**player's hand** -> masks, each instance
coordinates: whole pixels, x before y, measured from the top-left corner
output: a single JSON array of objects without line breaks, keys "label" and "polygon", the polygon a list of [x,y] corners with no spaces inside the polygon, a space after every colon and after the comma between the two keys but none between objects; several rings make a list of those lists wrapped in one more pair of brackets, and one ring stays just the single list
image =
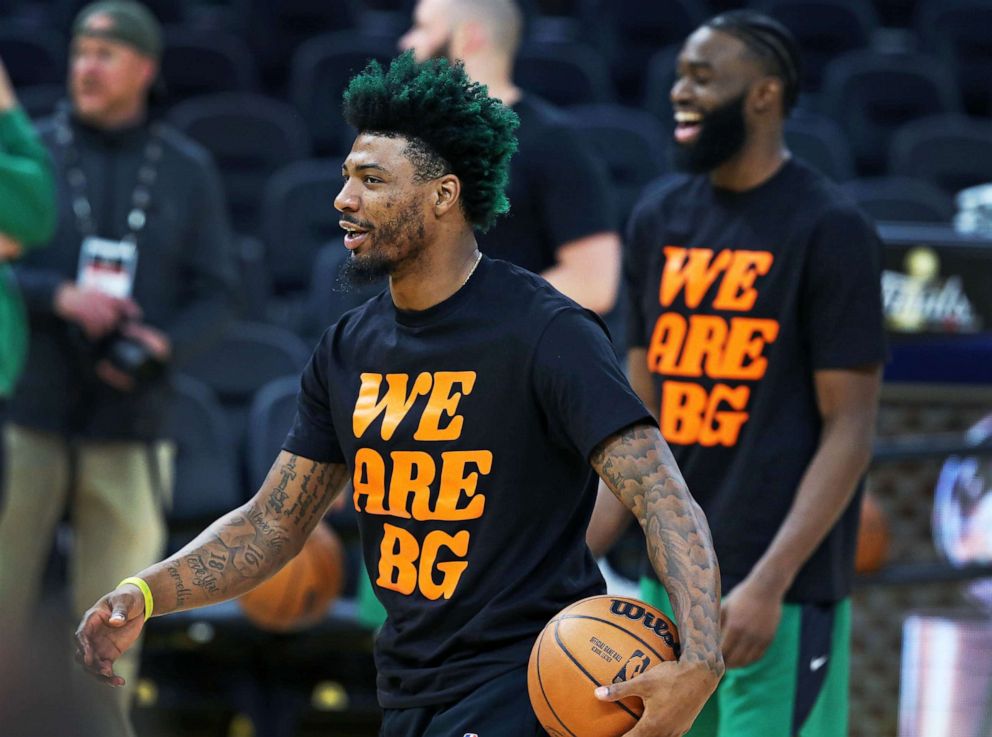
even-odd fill
[{"label": "player's hand", "polygon": [[76,660],[91,674],[109,685],[119,687],[125,685],[125,680],[114,672],[113,664],[139,637],[145,621],[144,598],[140,590],[132,584],[126,584],[102,598],[84,614],[75,634],[76,646]]},{"label": "player's hand", "polygon": [[0,263],[15,260],[21,256],[23,249],[21,242],[5,234],[0,233]]},{"label": "player's hand", "polygon": [[746,579],[730,591],[722,601],[721,612],[722,650],[727,668],[737,668],[751,664],[762,657],[773,640],[782,616],[782,600],[780,595],[766,590],[755,582]]},{"label": "player's hand", "polygon": [[680,661],[663,663],[629,680],[596,689],[595,696],[603,701],[616,701],[632,696],[639,698],[643,701],[644,711],[636,726],[622,737],[680,737],[687,733],[708,699],[716,689],[719,679],[707,665],[699,662]]}]

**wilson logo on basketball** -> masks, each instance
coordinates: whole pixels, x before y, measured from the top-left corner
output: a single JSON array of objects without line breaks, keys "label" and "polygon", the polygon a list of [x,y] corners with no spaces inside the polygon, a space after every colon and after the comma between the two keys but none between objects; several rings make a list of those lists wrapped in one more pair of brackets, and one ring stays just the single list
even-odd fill
[{"label": "wilson logo on basketball", "polygon": [[622,616],[633,621],[640,621],[643,626],[651,631],[660,638],[679,655],[680,651],[680,646],[673,636],[667,624],[664,620],[657,618],[643,607],[627,600],[621,599],[611,599],[610,611],[615,615]]},{"label": "wilson logo on basketball", "polygon": [[[465,521],[482,517],[487,497],[476,487],[480,478],[490,473],[494,455],[488,450],[450,450],[432,454],[424,450],[391,451],[386,458],[374,448],[362,447],[356,451],[354,462],[354,507],[358,512],[418,521]],[[379,435],[384,442],[390,440],[400,423],[406,418],[419,398],[426,397],[412,439],[423,442],[456,440],[461,437],[464,419],[457,411],[460,400],[475,388],[476,372],[422,372],[412,380],[409,374],[385,374],[363,373],[353,416],[354,438],[361,439],[380,416]],[[408,596],[418,591],[429,600],[450,599],[466,567],[471,532],[463,529],[452,534],[435,529],[420,538],[405,528],[384,522],[376,585]]]},{"label": "wilson logo on basketball", "polygon": [[[767,371],[766,349],[779,335],[779,321],[743,316],[728,317],[696,313],[687,318],[677,312],[663,312],[656,321],[647,351],[647,366],[650,371],[664,376],[660,414],[662,434],[671,443],[734,446],[749,415],[747,409],[752,388],[739,382],[760,380]],[[725,249],[715,254],[712,249],[665,246],[665,265],[658,293],[659,305],[669,309],[681,293],[686,307],[692,311],[702,307],[724,312],[749,313],[759,297],[755,282],[770,271],[774,258],[770,252]],[[691,380],[703,377],[717,381],[709,388]],[[707,306],[703,302],[714,285],[718,284]]]}]

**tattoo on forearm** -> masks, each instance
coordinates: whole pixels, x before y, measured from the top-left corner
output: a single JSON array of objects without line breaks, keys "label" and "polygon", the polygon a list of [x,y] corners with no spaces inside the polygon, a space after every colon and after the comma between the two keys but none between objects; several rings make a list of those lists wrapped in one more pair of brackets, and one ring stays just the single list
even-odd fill
[{"label": "tattoo on forearm", "polygon": [[193,594],[193,591],[185,586],[178,565],[169,565],[167,570],[174,583],[175,588],[176,602],[178,607],[183,607]]},{"label": "tattoo on forearm", "polygon": [[279,471],[281,478],[278,485],[271,493],[267,503],[274,513],[283,514],[283,506],[289,496],[286,490],[289,482],[296,479],[296,463],[299,457],[295,455],[291,455],[288,461],[282,465]]},{"label": "tattoo on forearm", "polygon": [[174,584],[177,608],[183,608],[193,597],[194,589],[187,588],[183,577],[184,573],[194,588],[203,592],[197,597],[214,600],[240,594],[247,589],[246,580],[255,584],[282,566],[296,551],[304,534],[309,534],[347,478],[347,467],[337,464],[322,464],[311,461],[308,470],[298,468],[299,456],[292,455],[276,469],[279,480],[277,485],[236,512],[227,516],[210,528],[198,548],[167,564],[167,571]]},{"label": "tattoo on forearm", "polygon": [[219,589],[217,577],[207,569],[202,557],[198,555],[188,555],[185,560],[187,564],[192,571],[194,576],[193,585],[198,587],[211,594],[215,594],[219,593]]},{"label": "tattoo on forearm", "polygon": [[701,659],[716,669],[720,660],[719,599],[720,582],[719,571],[708,526],[701,511],[690,496],[673,457],[656,428],[644,426],[634,426],[603,442],[592,455],[591,464],[616,496],[635,514],[644,529],[650,558],[668,593],[680,624],[684,657]]}]

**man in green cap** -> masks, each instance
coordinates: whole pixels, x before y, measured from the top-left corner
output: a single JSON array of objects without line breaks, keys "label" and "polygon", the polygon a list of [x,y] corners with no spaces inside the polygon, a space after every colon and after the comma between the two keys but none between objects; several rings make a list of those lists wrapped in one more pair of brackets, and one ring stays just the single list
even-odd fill
[{"label": "man in green cap", "polygon": [[[170,495],[172,451],[165,433],[165,412],[171,401],[170,372],[219,335],[229,315],[234,275],[225,207],[217,173],[207,152],[148,113],[148,96],[157,74],[162,39],[159,24],[142,4],[112,0],[85,6],[74,23],[69,66],[69,105],[38,126],[53,158],[60,198],[59,222],[49,248],[28,254],[14,269],[29,314],[31,331],[25,374],[11,398],[5,441],[9,463],[6,503],[0,512],[0,627],[6,642],[24,641],[16,635],[28,626],[39,598],[45,561],[57,526],[68,505],[74,534],[69,572],[77,614],[117,579],[158,559],[165,544],[164,504]],[[129,735],[126,691],[118,704],[108,705],[109,733]],[[138,662],[135,654],[125,666],[134,675]]]}]

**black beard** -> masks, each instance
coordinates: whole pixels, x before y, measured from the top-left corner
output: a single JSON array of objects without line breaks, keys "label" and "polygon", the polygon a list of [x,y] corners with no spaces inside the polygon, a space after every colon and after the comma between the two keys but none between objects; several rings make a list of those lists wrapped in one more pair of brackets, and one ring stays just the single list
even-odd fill
[{"label": "black beard", "polygon": [[695,174],[705,173],[713,170],[738,154],[746,142],[747,134],[744,112],[745,93],[705,115],[699,136],[695,142],[690,144],[681,144],[676,142],[672,156],[675,167],[683,171]]},{"label": "black beard", "polygon": [[[344,281],[356,286],[367,286],[392,274],[400,267],[419,259],[426,247],[426,230],[416,202],[412,202],[406,207],[400,210],[398,216],[374,228],[369,235],[373,242],[367,252],[360,256],[352,253],[342,267],[341,276]],[[390,256],[389,250],[395,251],[397,246],[403,243],[409,244],[406,254],[398,258]]]},{"label": "black beard", "polygon": [[340,279],[346,285],[357,287],[368,286],[383,279],[389,275],[393,268],[393,263],[387,258],[380,254],[370,254],[359,258],[352,253],[342,266],[340,273]]}]

